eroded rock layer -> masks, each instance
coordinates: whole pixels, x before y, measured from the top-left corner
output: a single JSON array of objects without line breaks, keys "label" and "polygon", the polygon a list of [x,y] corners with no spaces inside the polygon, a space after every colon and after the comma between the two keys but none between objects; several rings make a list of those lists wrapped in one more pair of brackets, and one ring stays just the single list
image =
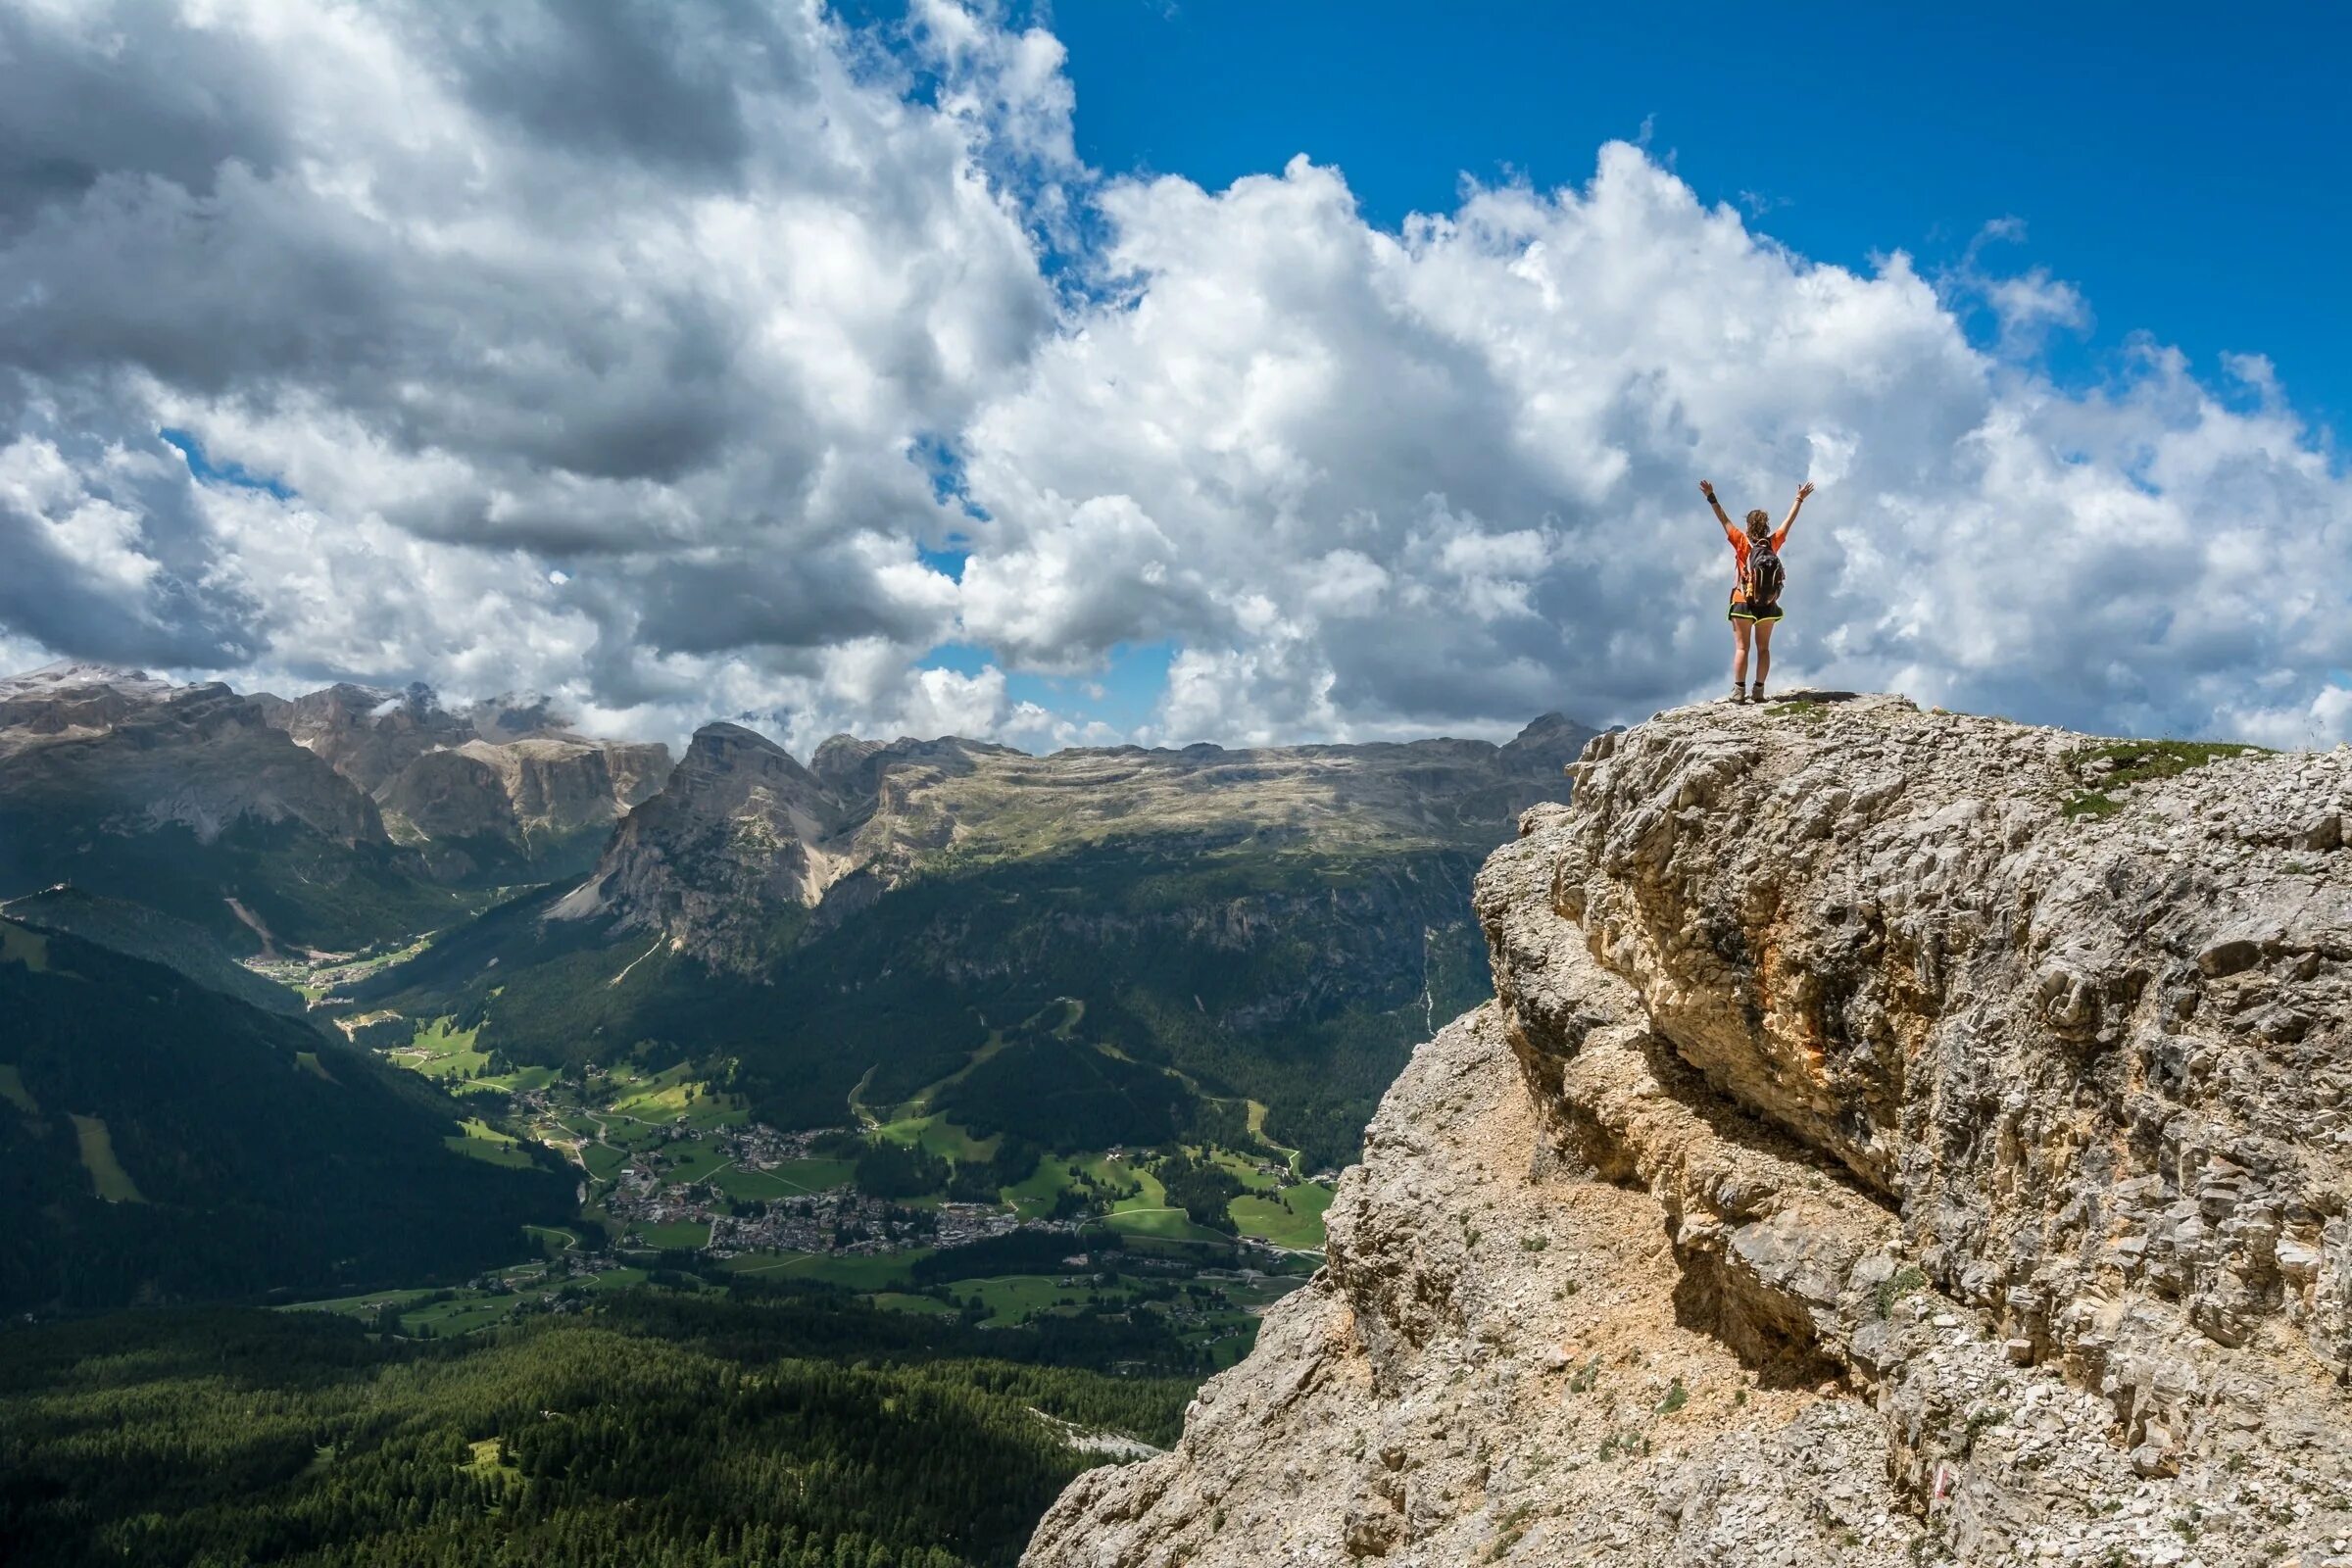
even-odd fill
[{"label": "eroded rock layer", "polygon": [[2344,1217],[2352,1154],[2352,871],[2340,848],[2352,758],[2137,749],[1872,698],[1685,710],[1593,743],[1577,768],[1576,805],[1536,807],[1479,882],[1498,997],[1426,1045],[1389,1095],[1332,1211],[1328,1267],[1269,1314],[1254,1354],[1204,1389],[1174,1453],[1080,1478],[1040,1526],[1030,1564],[1401,1563],[2343,1562],[2352,1540],[2352,1240]]}]

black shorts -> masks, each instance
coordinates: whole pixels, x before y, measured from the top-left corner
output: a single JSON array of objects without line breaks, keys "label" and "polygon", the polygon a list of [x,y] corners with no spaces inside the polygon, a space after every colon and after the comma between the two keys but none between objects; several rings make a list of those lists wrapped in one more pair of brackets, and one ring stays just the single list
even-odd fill
[{"label": "black shorts", "polygon": [[1735,620],[1776,622],[1783,617],[1784,612],[1780,604],[1758,605],[1747,601],[1736,599],[1730,602],[1726,619]]}]

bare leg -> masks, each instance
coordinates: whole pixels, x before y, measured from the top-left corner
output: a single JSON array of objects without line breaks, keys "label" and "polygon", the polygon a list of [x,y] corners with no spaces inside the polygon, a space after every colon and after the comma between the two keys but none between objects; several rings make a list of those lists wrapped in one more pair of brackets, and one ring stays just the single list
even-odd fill
[{"label": "bare leg", "polygon": [[1749,620],[1734,618],[1731,623],[1736,645],[1734,663],[1734,687],[1736,692],[1744,689],[1752,624]]},{"label": "bare leg", "polygon": [[1769,675],[1771,661],[1771,640],[1777,621],[1763,620],[1755,623],[1754,635],[1756,654],[1756,668],[1755,683],[1759,688],[1764,685]]}]

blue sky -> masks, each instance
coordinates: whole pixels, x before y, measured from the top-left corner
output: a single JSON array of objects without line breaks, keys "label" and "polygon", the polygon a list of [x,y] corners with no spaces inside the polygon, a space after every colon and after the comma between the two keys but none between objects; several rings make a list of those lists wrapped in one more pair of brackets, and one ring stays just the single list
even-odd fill
[{"label": "blue sky", "polygon": [[[2352,54],[2352,9],[2281,5],[2096,7],[1678,4],[1611,8],[1481,0],[1445,5],[1287,0],[1087,0],[1011,7],[1011,20],[1049,26],[1067,48],[1078,156],[1106,175],[1176,173],[1211,189],[1278,169],[1296,152],[1342,169],[1368,223],[1394,230],[1409,214],[1450,212],[1466,180],[1573,186],[1591,177],[1595,148],[1614,137],[1642,143],[1709,200],[1736,203],[1753,226],[1809,258],[1860,270],[1900,249],[1933,280],[1970,270],[1997,278],[2042,270],[2082,293],[2087,318],[2050,332],[2043,355],[2055,382],[2080,389],[2112,377],[2128,345],[2147,337],[2180,348],[2208,381],[2224,353],[2265,354],[2300,414],[2340,430],[2352,399],[2339,273],[2352,245],[2352,204],[2341,193],[2352,156],[2352,97],[2339,69]],[[1095,684],[1012,675],[1009,695],[1128,730],[1147,717],[1166,676],[1166,648],[1119,649]],[[864,0],[841,8],[852,22],[892,22],[905,6]],[[933,662],[969,673],[987,655],[957,644]],[[1998,333],[1990,309],[1961,310],[1981,343]]]},{"label": "blue sky", "polygon": [[1353,0],[840,0],[845,28],[808,0],[505,1],[496,30],[440,8],[96,0],[49,8],[0,4],[0,663],[98,658],[293,690],[333,679],[543,690],[605,732],[679,738],[709,716],[756,713],[804,750],[830,731],[981,735],[1024,745],[1505,735],[1546,709],[1607,723],[1720,689],[1726,557],[1693,481],[1774,507],[1811,478],[1774,675],[2116,733],[2224,735],[2295,746],[2352,736],[2352,476],[2330,430],[2352,427],[2339,258],[2352,253],[2347,8],[1390,5]]},{"label": "blue sky", "polygon": [[1052,7],[1046,19],[1069,50],[1079,154],[1102,171],[1177,172],[1213,188],[1303,154],[1342,167],[1369,221],[1393,228],[1407,213],[1450,211],[1463,175],[1491,182],[1521,175],[1544,188],[1586,181],[1602,141],[1642,137],[1705,199],[1744,203],[1756,227],[1813,259],[1861,268],[1877,253],[1907,250],[1926,270],[1956,266],[1986,223],[2016,218],[2026,237],[1980,253],[1988,269],[2044,268],[2081,288],[2096,318],[2086,343],[2054,345],[2061,368],[2084,374],[2133,331],[2151,331],[2209,368],[2221,351],[2268,354],[2295,404],[2341,432],[2352,399],[2342,275],[2352,249],[2352,8],[2332,5],[1653,5],[1610,7],[1461,0],[1444,6],[1357,0],[1088,0]]}]

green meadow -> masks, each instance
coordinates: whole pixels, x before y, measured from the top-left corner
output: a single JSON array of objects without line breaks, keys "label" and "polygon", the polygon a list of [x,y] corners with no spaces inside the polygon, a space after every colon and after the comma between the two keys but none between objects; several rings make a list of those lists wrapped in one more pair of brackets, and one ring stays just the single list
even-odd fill
[{"label": "green meadow", "polygon": [[490,1055],[476,1049],[477,1028],[456,1029],[454,1017],[443,1015],[419,1026],[408,1047],[394,1049],[390,1054],[396,1062],[432,1079],[467,1079],[489,1067]]},{"label": "green meadow", "polygon": [[1325,1244],[1325,1215],[1335,1195],[1331,1188],[1315,1182],[1285,1188],[1278,1198],[1254,1193],[1235,1197],[1228,1209],[1243,1235],[1257,1238],[1279,1248],[1295,1250],[1319,1250]]}]

